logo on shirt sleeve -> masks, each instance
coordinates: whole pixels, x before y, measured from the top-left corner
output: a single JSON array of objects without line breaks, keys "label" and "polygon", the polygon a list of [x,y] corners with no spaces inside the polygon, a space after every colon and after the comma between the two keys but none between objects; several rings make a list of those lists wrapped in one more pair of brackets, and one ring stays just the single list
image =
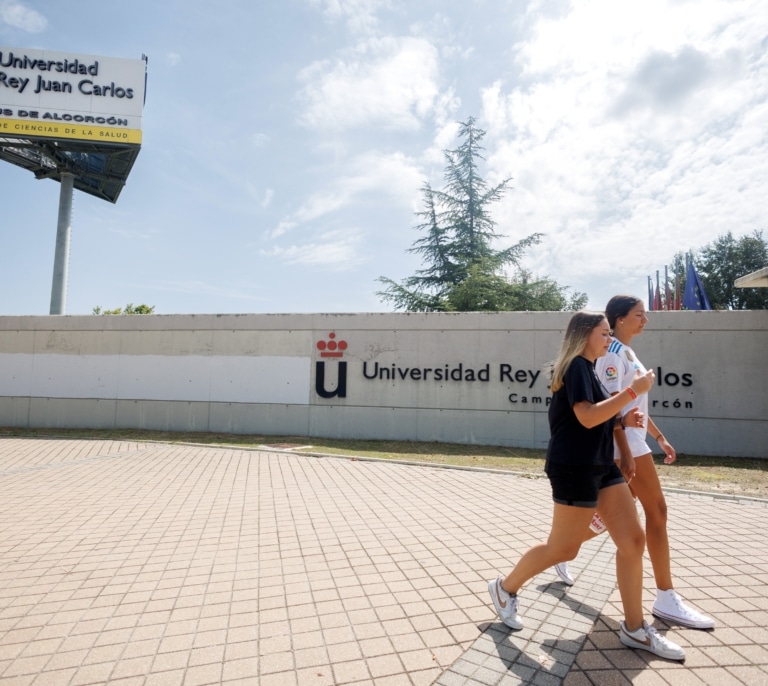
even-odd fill
[{"label": "logo on shirt sleeve", "polygon": [[618,375],[617,370],[615,366],[610,365],[605,368],[604,374],[606,381],[611,381],[616,380]]}]

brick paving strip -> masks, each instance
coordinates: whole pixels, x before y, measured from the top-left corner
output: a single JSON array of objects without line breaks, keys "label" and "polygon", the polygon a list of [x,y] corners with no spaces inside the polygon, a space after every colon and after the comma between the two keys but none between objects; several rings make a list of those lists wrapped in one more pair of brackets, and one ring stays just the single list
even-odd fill
[{"label": "brick paving strip", "polygon": [[[586,545],[573,567],[578,583],[568,590],[550,573],[539,575],[520,595],[527,628],[512,633],[497,621],[487,598],[486,582],[547,534],[552,505],[547,481],[499,473],[234,449],[130,442],[0,438],[0,686],[117,684],[128,686],[233,684],[284,685],[370,684],[383,685],[620,684],[768,684],[768,507],[763,503],[674,495],[668,496],[675,576],[683,595],[719,621],[714,633],[669,628],[668,634],[687,648],[686,665],[665,662],[621,647],[615,634],[621,608],[616,594],[612,543],[604,536]],[[647,564],[645,589],[654,588]]]}]

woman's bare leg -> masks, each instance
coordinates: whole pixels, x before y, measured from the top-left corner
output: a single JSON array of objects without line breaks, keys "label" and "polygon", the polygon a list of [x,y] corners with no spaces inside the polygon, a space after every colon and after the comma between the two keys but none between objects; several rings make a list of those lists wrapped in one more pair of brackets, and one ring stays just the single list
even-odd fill
[{"label": "woman's bare leg", "polygon": [[621,483],[600,490],[597,510],[606,525],[608,531],[617,547],[616,560],[617,581],[625,615],[625,623],[630,632],[642,626],[644,615],[642,608],[643,573],[642,560],[645,544],[645,536],[634,504],[634,500],[626,483]]},{"label": "woman's bare leg", "polygon": [[510,593],[516,594],[527,581],[546,569],[559,562],[573,559],[577,554],[590,522],[593,512],[590,508],[570,506],[555,503],[551,530],[547,542],[533,546],[520,559],[515,567],[502,583],[502,588]]},{"label": "woman's bare leg", "polygon": [[673,589],[669,544],[667,529],[667,507],[652,455],[650,453],[635,459],[636,472],[632,482],[632,490],[639,500],[644,510],[646,523],[646,545],[653,569],[657,588],[663,590]]}]

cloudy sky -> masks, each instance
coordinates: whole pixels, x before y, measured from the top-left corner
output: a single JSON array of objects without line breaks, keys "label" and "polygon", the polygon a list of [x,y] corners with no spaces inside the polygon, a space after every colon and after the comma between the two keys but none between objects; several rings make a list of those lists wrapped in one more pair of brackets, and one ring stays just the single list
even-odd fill
[{"label": "cloudy sky", "polygon": [[[443,185],[443,150],[456,146],[457,123],[472,115],[486,132],[484,176],[490,184],[512,176],[512,189],[493,212],[505,245],[538,231],[546,236],[527,256],[526,268],[587,294],[597,309],[616,291],[647,295],[647,276],[670,263],[675,252],[698,248],[729,230],[737,236],[768,228],[768,9],[765,0],[645,0],[639,4],[606,0],[463,0],[135,0],[118,10],[100,0],[0,0],[0,49],[23,48],[149,60],[142,150],[117,204],[75,193],[66,314],[89,314],[95,306],[154,305],[158,313],[305,312],[387,311],[376,294],[380,274],[400,281],[420,266],[408,250],[414,239],[421,184]],[[49,313],[60,185],[0,161],[0,315]]]}]

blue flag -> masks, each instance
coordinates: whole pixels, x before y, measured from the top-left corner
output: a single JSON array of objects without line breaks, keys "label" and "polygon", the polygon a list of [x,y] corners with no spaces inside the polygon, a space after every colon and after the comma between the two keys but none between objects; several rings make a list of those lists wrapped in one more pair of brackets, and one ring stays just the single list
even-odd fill
[{"label": "blue flag", "polygon": [[712,310],[711,305],[705,292],[703,284],[694,266],[692,260],[688,265],[685,289],[682,301],[682,308],[689,310]]}]

